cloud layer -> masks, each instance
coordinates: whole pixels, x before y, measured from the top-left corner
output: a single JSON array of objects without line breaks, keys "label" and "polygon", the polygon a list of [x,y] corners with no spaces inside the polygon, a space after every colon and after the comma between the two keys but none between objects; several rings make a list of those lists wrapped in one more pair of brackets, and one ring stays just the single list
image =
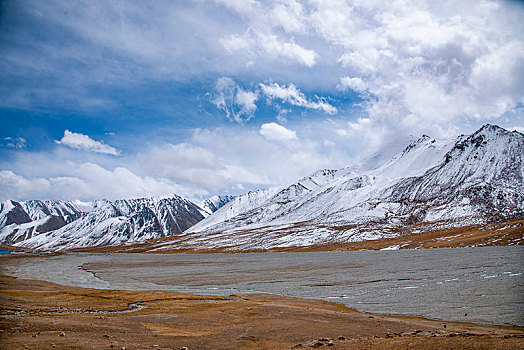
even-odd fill
[{"label": "cloud layer", "polygon": [[[472,132],[486,122],[521,131],[524,127],[524,5],[516,1],[464,0],[459,2],[422,0],[416,1],[225,0],[184,2],[163,0],[145,4],[141,1],[111,2],[100,0],[56,1],[2,1],[0,68],[0,194],[5,198],[112,198],[177,193],[191,197],[233,192],[289,183],[320,168],[346,167],[364,151],[373,152],[391,141],[425,133],[437,138]],[[115,132],[105,144],[98,135],[106,135],[108,130]]]},{"label": "cloud layer", "polygon": [[312,125],[300,130],[300,139],[295,130],[273,123],[265,123],[258,130],[246,129],[242,132],[228,129],[196,129],[188,141],[181,143],[167,143],[151,147],[135,154],[127,154],[117,157],[107,154],[62,147],[58,144],[51,152],[19,152],[8,164],[0,161],[0,169],[10,169],[0,171],[0,200],[12,198],[21,200],[35,198],[45,199],[56,198],[89,200],[100,198],[128,198],[176,193],[197,201],[208,196],[218,193],[229,193],[240,194],[245,191],[283,184],[289,184],[305,174],[327,167],[342,167],[352,160],[347,148],[333,146],[335,141],[347,141],[332,132],[333,125],[323,123]]}]

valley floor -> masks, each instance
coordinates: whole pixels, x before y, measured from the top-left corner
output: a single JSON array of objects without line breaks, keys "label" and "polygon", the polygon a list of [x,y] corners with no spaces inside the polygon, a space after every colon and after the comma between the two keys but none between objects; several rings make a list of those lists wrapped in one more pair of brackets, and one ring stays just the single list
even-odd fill
[{"label": "valley floor", "polygon": [[[420,318],[384,316],[361,313],[340,304],[265,294],[241,295],[226,297],[197,295],[158,291],[126,291],[93,289],[70,287],[40,281],[16,279],[1,272],[0,277],[0,348],[5,349],[180,349],[184,347],[191,349],[281,349],[317,347],[339,349],[429,349],[442,348],[481,349],[522,349],[524,345],[524,328],[493,326],[427,320]],[[14,261],[18,257],[0,257]]]}]

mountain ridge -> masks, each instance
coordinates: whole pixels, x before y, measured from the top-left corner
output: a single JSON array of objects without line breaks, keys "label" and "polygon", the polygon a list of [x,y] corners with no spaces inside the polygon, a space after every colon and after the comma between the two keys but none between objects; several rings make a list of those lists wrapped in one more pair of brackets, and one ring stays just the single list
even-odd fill
[{"label": "mountain ridge", "polygon": [[477,229],[483,225],[524,219],[524,135],[516,131],[510,132],[497,126],[487,124],[470,135],[462,135],[452,140],[437,140],[426,135],[412,140],[389,159],[392,149],[387,150],[388,156],[377,154],[354,165],[339,169],[320,169],[287,186],[280,186],[249,192],[240,196],[216,196],[204,201],[199,206],[176,195],[164,197],[92,202],[89,208],[79,202],[53,201],[3,202],[0,207],[0,241],[33,248],[57,250],[96,245],[115,245],[171,236],[167,240],[155,244],[152,250],[163,250],[175,247],[186,249],[224,249],[249,250],[332,244],[369,240],[392,239],[408,232],[423,232],[421,228],[444,231],[469,225]]},{"label": "mountain ridge", "polygon": [[[499,127],[487,124],[469,136],[462,135],[453,140],[436,140],[426,135],[412,142],[389,161],[373,169],[361,170],[356,167],[320,170],[288,186],[260,198],[250,206],[234,208],[235,201],[229,203],[231,215],[219,210],[211,217],[205,219],[185,232],[184,247],[216,247],[225,242],[224,247],[230,246],[266,249],[294,245],[323,244],[395,237],[405,227],[416,224],[428,223],[441,228],[483,224],[524,218],[524,169],[522,160],[524,152],[524,135],[518,132],[510,132]],[[236,201],[242,201],[242,195]]]},{"label": "mountain ridge", "polygon": [[52,250],[61,250],[96,245],[119,244],[148,239],[158,238],[180,233],[202,219],[201,209],[195,204],[177,195],[170,196],[117,200],[113,201],[101,200],[92,202],[88,208],[84,205],[82,209],[72,201],[46,201],[34,200],[23,202],[8,200],[0,205],[0,242],[10,244],[37,249]]}]

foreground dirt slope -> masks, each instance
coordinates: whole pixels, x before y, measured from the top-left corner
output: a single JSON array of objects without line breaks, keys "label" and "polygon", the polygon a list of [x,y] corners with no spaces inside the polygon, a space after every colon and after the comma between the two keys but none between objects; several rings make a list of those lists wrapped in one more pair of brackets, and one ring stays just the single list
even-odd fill
[{"label": "foreground dirt slope", "polygon": [[309,348],[309,346],[338,349],[431,349],[440,348],[457,349],[524,349],[524,329],[437,321],[414,318],[371,315],[360,313],[339,304],[271,295],[256,295],[223,297],[201,296],[169,292],[103,290],[67,287],[40,281],[21,280],[0,274],[0,349],[172,349],[271,349]]}]

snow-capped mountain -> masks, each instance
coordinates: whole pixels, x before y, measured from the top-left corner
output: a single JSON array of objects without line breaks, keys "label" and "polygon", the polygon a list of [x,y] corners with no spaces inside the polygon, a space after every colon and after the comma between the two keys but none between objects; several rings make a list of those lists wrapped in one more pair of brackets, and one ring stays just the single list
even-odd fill
[{"label": "snow-capped mountain", "polygon": [[78,202],[74,202],[58,200],[48,200],[44,201],[38,200],[31,200],[24,202],[20,202],[20,204],[25,211],[33,221],[36,220],[42,219],[48,216],[56,216],[62,218],[65,223],[69,223],[79,218],[86,208],[78,205]]},{"label": "snow-capped mountain", "polygon": [[34,248],[55,250],[100,245],[111,245],[176,235],[172,238],[151,243],[148,249],[157,251],[185,248],[213,248],[242,250],[330,244],[399,237],[405,233],[422,232],[427,229],[453,228],[524,219],[524,135],[516,131],[510,132],[494,125],[486,125],[471,135],[461,136],[454,140],[437,140],[427,136],[411,141],[400,151],[390,157],[391,147],[385,152],[389,155],[377,154],[347,168],[319,170],[288,186],[271,188],[249,192],[239,197],[221,196],[213,197],[202,204],[202,208],[178,196],[114,201],[99,201],[91,203],[53,201],[5,202],[0,205],[0,242]]},{"label": "snow-capped mountain", "polygon": [[206,216],[210,215],[225,205],[236,197],[237,196],[229,195],[216,195],[218,196],[213,196],[203,201],[200,205],[200,206],[204,211],[207,215],[203,215]]},{"label": "snow-capped mountain", "polygon": [[168,236],[181,233],[202,219],[201,209],[194,203],[175,195],[170,197],[158,198],[147,198],[109,201],[105,200],[93,202],[89,205],[80,205],[76,202],[58,201],[33,201],[23,202],[7,201],[1,204],[0,211],[0,242],[20,246],[38,249],[61,250],[82,247],[118,244]]},{"label": "snow-capped mountain", "polygon": [[401,213],[409,212],[423,220],[433,221],[464,216],[471,216],[489,220],[505,220],[524,217],[524,135],[517,132],[509,132],[497,126],[487,125],[470,136],[460,137],[451,150],[445,154],[444,160],[421,176],[404,179],[385,191],[384,195],[392,201],[402,203]]},{"label": "snow-capped mountain", "polygon": [[[17,243],[30,238],[34,236],[56,230],[81,217],[82,211],[75,202],[62,201],[58,200],[48,201],[33,200],[25,202],[19,202],[8,200],[0,204],[0,242],[10,244]],[[84,205],[81,209],[86,209]]]},{"label": "snow-capped mountain", "polygon": [[[246,249],[263,249],[279,247],[354,241],[392,237],[399,234],[406,225],[426,223],[437,223],[454,227],[520,218],[524,218],[524,169],[522,159],[524,155],[524,135],[518,132],[509,132],[497,126],[486,125],[470,136],[461,136],[454,140],[438,140],[425,136],[411,143],[389,161],[377,167],[352,167],[336,170],[320,170],[284,188],[276,188],[249,193],[236,198],[210,216],[189,229],[183,242],[183,246],[204,248],[231,247]],[[164,242],[165,247],[171,243]]]},{"label": "snow-capped mountain", "polygon": [[[276,187],[255,191],[251,191],[241,196],[236,197],[214,213],[214,214],[201,221],[191,228],[191,232],[198,232],[236,217],[241,214],[249,211],[252,209],[262,205],[266,202],[268,198],[272,197],[280,188]],[[203,226],[198,224],[203,223]]]},{"label": "snow-capped mountain", "polygon": [[[363,171],[358,167],[350,167],[337,170],[323,169],[301,179],[295,183],[285,188],[272,188],[248,193],[233,200],[210,217],[200,222],[189,230],[193,232],[202,232],[210,229],[214,231],[228,230],[236,227],[247,228],[251,225],[256,226],[261,223],[286,224],[316,219],[323,221],[329,220],[362,201],[382,187],[387,187],[399,179],[423,174],[425,170],[435,165],[445,152],[452,148],[453,142],[447,141],[438,141],[425,136],[410,144],[400,153],[384,165],[369,171]],[[345,219],[353,221],[360,218],[350,215]]]}]

